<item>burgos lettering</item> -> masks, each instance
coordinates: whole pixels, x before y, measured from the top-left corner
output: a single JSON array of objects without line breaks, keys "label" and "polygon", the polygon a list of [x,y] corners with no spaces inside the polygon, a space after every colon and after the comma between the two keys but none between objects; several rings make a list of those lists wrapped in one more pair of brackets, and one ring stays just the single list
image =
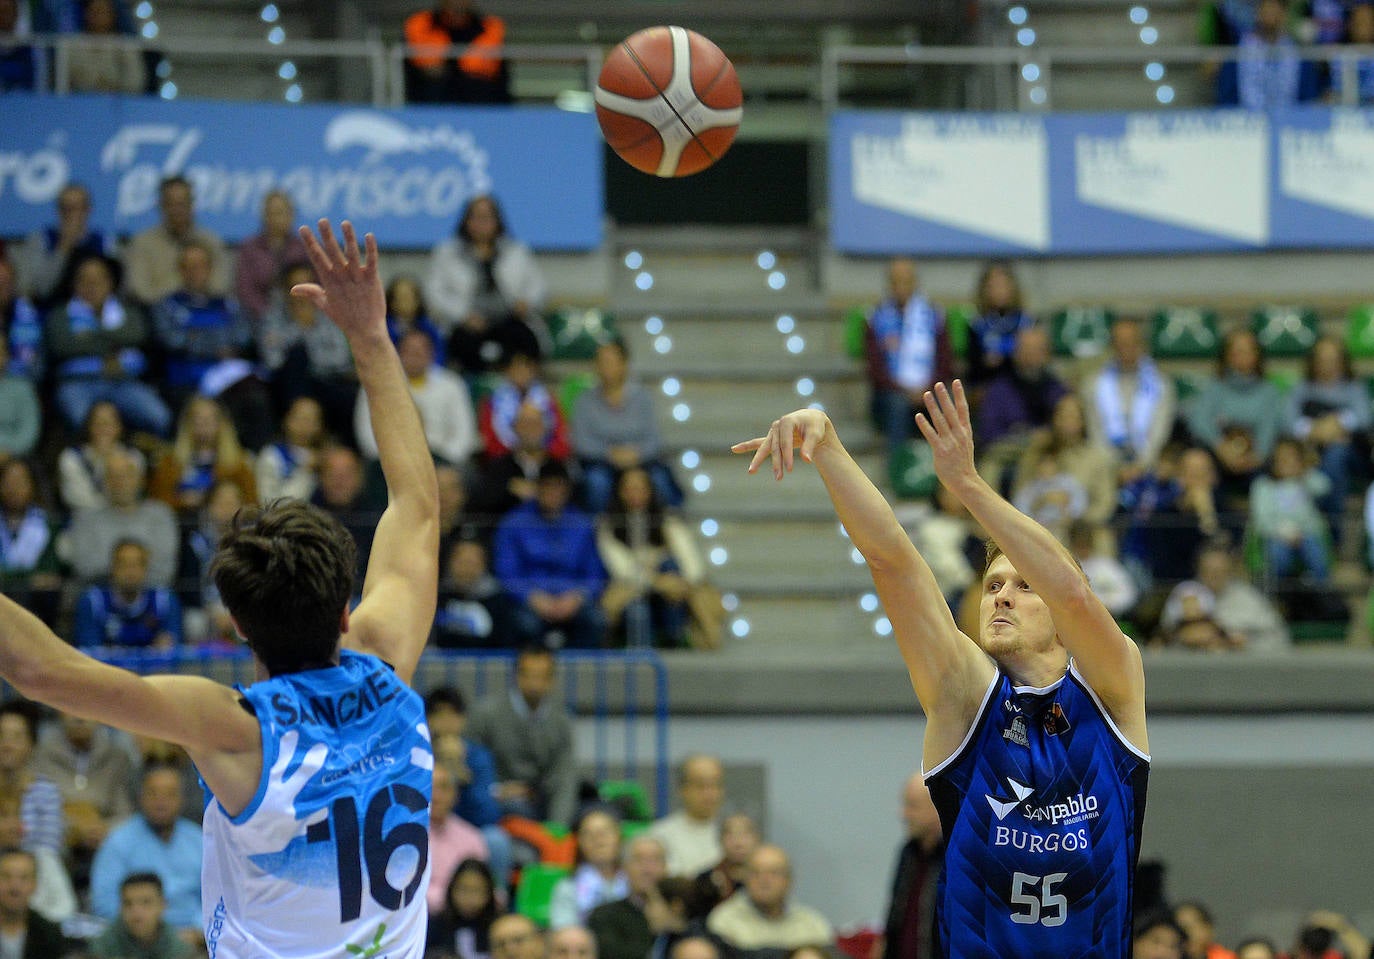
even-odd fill
[{"label": "burgos lettering", "polygon": [[1034,854],[1047,854],[1061,851],[1072,852],[1089,849],[1089,838],[1086,829],[1082,828],[1071,832],[1041,834],[1020,830],[1004,825],[998,825],[994,828],[993,847],[1009,847]]}]

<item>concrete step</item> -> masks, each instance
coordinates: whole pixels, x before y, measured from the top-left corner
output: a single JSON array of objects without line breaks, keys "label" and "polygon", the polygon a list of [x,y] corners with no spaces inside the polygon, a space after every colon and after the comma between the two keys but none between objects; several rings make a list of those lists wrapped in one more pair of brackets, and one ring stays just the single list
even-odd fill
[{"label": "concrete step", "polygon": [[1139,38],[1142,26],[1154,27],[1159,38],[1153,46],[1188,45],[1196,42],[1196,15],[1191,10],[1144,4],[1150,10],[1146,24],[1134,24],[1130,18],[1129,10],[1142,4],[1113,2],[1107,3],[1039,5],[1027,2],[1028,17],[1025,25],[1036,32],[1036,47],[1074,47],[1139,49],[1145,56],[1148,48]]},{"label": "concrete step", "polygon": [[738,606],[727,621],[726,654],[746,649],[764,651],[771,647],[799,649],[823,655],[841,651],[851,654],[862,648],[878,654],[892,646],[892,638],[875,632],[874,623],[883,616],[881,612],[866,612],[860,608],[858,596],[839,599],[811,599],[800,597],[777,599],[741,595]]},{"label": "concrete step", "polygon": [[810,257],[761,244],[749,250],[659,250],[630,248],[618,257],[618,268],[613,268],[612,289],[617,292],[626,291],[652,292],[655,296],[698,295],[709,291],[717,294],[762,296],[788,289],[814,292],[817,287],[815,264]]},{"label": "concrete step", "polygon": [[799,319],[791,314],[769,314],[744,314],[728,318],[702,317],[688,319],[660,318],[659,322],[620,324],[619,329],[630,347],[636,368],[643,374],[684,375],[707,377],[752,377],[760,374],[810,376],[814,379],[850,376],[861,371],[859,363],[844,354],[842,322],[835,318]]},{"label": "concrete step", "polygon": [[[818,474],[811,466],[800,462],[781,482],[773,480],[769,466],[762,466],[759,472],[751,475],[746,471],[750,459],[743,454],[698,453],[697,467],[689,470],[683,467],[680,458],[673,464],[690,484],[699,474],[708,477],[711,485],[704,493],[692,492],[687,504],[690,515],[699,523],[705,519],[765,522],[784,522],[799,520],[829,522],[838,530],[833,507]],[[881,484],[886,467],[886,455],[874,448],[854,454],[857,461],[868,475]]]},{"label": "concrete step", "polygon": [[814,394],[807,397],[798,396],[795,382],[790,377],[771,381],[733,381],[727,385],[703,379],[682,379],[680,393],[669,402],[658,402],[657,409],[661,432],[667,442],[677,445],[697,443],[723,451],[733,442],[759,434],[778,416],[817,401],[848,433],[859,433],[856,424],[863,424],[867,415],[867,386],[859,379],[817,382]]},{"label": "concrete step", "polygon": [[[853,548],[842,534],[835,519],[798,519],[786,523],[727,520],[719,521],[719,534],[702,542],[712,566],[711,579],[722,589],[738,593],[783,596],[846,597],[872,588],[866,565],[853,562]],[[720,548],[725,552],[712,554]]]},{"label": "concrete step", "polygon": [[[1159,85],[1147,79],[1141,66],[1099,66],[1062,64],[1054,67],[1049,80],[1050,102],[1055,110],[1064,111],[1152,110],[1161,107],[1156,95]],[[1171,70],[1167,66],[1163,82],[1174,90],[1174,98],[1169,105],[1173,109],[1211,105],[1214,95],[1214,87],[1202,78],[1195,66],[1183,65]]]}]

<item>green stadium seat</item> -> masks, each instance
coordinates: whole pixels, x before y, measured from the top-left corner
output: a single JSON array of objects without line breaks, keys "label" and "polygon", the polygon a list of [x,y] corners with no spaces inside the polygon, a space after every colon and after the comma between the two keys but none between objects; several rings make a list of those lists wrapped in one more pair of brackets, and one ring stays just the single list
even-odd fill
[{"label": "green stadium seat", "polygon": [[522,867],[515,897],[514,911],[529,918],[541,928],[548,927],[551,902],[554,889],[558,882],[570,874],[568,867],[535,863]]},{"label": "green stadium seat", "polygon": [[1374,358],[1374,303],[1366,303],[1353,306],[1347,315],[1346,336],[1346,343],[1348,351],[1353,358]]},{"label": "green stadium seat", "polygon": [[621,823],[622,842],[627,843],[635,838],[648,832],[652,825],[652,821],[636,821],[628,820]]},{"label": "green stadium seat", "polygon": [[623,812],[626,821],[651,821],[654,817],[653,806],[643,785],[634,780],[611,780],[601,782],[598,787],[598,795],[603,802],[614,804]]},{"label": "green stadium seat", "polygon": [[863,307],[854,307],[846,313],[843,319],[843,341],[846,354],[853,359],[864,359],[866,352],[865,340],[868,323],[868,311]]},{"label": "green stadium seat", "polygon": [[1188,307],[1162,307],[1153,314],[1151,321],[1151,352],[1157,358],[1212,358],[1218,356],[1221,340],[1217,315],[1213,310]]},{"label": "green stadium seat", "polygon": [[1090,358],[1102,355],[1108,349],[1110,338],[1110,328],[1115,319],[1113,312],[1103,307],[1074,307],[1061,310],[1053,315],[1051,322],[1052,347],[1055,354],[1063,357]]},{"label": "green stadium seat", "polygon": [[1303,357],[1310,351],[1319,334],[1319,320],[1314,310],[1290,306],[1265,306],[1255,310],[1252,316],[1252,327],[1265,357]]},{"label": "green stadium seat", "polygon": [[969,303],[956,303],[948,305],[945,309],[946,326],[949,336],[952,350],[955,356],[962,358],[967,356],[969,338],[973,319],[977,316],[976,305]]},{"label": "green stadium seat", "polygon": [[614,318],[603,310],[596,308],[568,308],[551,314],[547,319],[552,345],[552,360],[588,360],[593,358],[598,347],[614,338],[616,334]]},{"label": "green stadium seat", "polygon": [[889,477],[892,488],[899,499],[919,499],[933,496],[938,483],[931,450],[925,440],[916,440],[896,450],[889,460]]},{"label": "green stadium seat", "polygon": [[1174,377],[1174,382],[1178,404],[1182,407],[1203,389],[1210,378],[1202,373],[1178,373]]},{"label": "green stadium seat", "polygon": [[557,390],[557,397],[560,410],[565,420],[570,421],[578,397],[587,390],[595,386],[596,378],[594,374],[586,371],[570,373],[562,377]]}]

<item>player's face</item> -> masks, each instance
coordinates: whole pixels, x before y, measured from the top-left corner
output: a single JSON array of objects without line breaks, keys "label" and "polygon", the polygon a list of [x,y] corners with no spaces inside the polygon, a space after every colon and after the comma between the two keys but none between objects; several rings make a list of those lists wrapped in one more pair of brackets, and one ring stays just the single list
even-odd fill
[{"label": "player's face", "polygon": [[995,658],[1022,651],[1048,648],[1054,640],[1054,625],[1044,602],[1015,570],[1004,554],[993,561],[983,579],[983,591],[980,602],[981,646]]}]

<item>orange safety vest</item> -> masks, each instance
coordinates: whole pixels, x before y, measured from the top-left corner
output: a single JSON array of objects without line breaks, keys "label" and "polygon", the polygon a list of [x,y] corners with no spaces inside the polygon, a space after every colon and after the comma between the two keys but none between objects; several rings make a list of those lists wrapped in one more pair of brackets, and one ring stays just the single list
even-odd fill
[{"label": "orange safety vest", "polygon": [[[505,24],[498,16],[484,14],[481,19],[481,32],[471,40],[468,50],[456,59],[458,69],[464,74],[481,79],[494,80],[500,75],[501,59],[490,52],[504,44]],[[411,15],[405,22],[404,31],[406,42],[413,47],[444,48],[452,44],[449,31],[437,22],[432,10],[424,10]],[[415,53],[410,58],[411,64],[422,69],[442,63],[442,55]]]}]

